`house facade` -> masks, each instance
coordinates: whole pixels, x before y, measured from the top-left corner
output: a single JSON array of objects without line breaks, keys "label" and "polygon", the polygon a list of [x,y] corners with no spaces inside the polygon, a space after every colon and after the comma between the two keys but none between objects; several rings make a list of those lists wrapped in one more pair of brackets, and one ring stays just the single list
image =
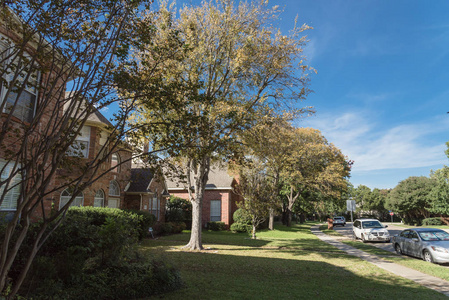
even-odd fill
[{"label": "house facade", "polygon": [[[207,223],[216,221],[225,223],[229,227],[233,222],[233,214],[238,209],[237,204],[243,198],[234,192],[234,188],[237,183],[236,178],[230,175],[226,167],[216,166],[212,166],[209,173],[208,181],[206,185],[203,201],[202,212],[202,223],[203,227],[206,227]],[[189,200],[189,195],[186,184],[175,178],[166,177],[166,181],[168,192],[171,196],[173,196]]]}]

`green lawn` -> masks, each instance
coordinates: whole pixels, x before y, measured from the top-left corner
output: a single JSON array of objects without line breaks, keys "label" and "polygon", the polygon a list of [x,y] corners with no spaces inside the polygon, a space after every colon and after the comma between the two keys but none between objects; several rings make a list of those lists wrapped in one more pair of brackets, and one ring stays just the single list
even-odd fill
[{"label": "green lawn", "polygon": [[152,240],[145,240],[141,247],[142,252],[155,258],[161,259],[180,270],[185,286],[182,290],[164,295],[163,299],[339,299],[447,299],[444,295],[418,285],[411,281],[393,275],[358,258],[347,255],[330,245],[321,241],[310,232],[311,223],[304,225],[295,225],[291,228],[277,226],[275,231],[264,231],[258,234],[258,240],[250,240],[246,234],[235,234],[228,232],[203,232],[203,243],[207,250],[197,252],[183,251],[180,247],[186,244],[189,238],[188,232]]}]

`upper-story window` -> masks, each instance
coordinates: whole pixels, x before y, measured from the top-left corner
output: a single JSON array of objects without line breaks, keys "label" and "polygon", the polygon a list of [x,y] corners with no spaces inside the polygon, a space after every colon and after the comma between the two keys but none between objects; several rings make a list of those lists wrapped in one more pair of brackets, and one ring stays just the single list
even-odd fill
[{"label": "upper-story window", "polygon": [[0,104],[5,101],[4,110],[5,113],[10,113],[15,117],[25,122],[31,122],[34,114],[37,98],[39,77],[40,75],[36,67],[30,63],[31,57],[25,52],[21,57],[15,54],[12,46],[13,44],[8,38],[0,34],[0,63],[2,67],[1,75],[4,81],[0,86]]},{"label": "upper-story window", "polygon": [[111,156],[111,171],[114,172],[120,172],[120,157],[117,153],[113,153]]},{"label": "upper-story window", "polygon": [[68,155],[73,156],[77,156],[87,158],[89,154],[89,147],[91,131],[91,127],[89,126],[83,126],[79,134],[72,145],[70,147],[67,152]]}]

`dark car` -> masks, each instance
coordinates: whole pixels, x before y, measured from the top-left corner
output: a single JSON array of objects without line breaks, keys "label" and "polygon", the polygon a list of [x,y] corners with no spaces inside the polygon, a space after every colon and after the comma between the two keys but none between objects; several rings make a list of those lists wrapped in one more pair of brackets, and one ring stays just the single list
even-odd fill
[{"label": "dark car", "polygon": [[440,229],[428,228],[417,228],[413,229],[409,229],[403,230],[400,234],[393,237],[393,244],[394,248],[398,254],[405,254],[423,259],[426,261],[436,263],[449,263],[449,233]]}]

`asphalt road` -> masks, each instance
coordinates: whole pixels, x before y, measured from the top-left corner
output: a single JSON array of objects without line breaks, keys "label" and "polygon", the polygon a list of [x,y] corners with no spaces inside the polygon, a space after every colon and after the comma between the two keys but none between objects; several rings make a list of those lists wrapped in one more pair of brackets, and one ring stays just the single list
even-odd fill
[{"label": "asphalt road", "polygon": [[[344,226],[338,226],[334,227],[334,231],[335,230],[341,234],[350,237],[352,237],[352,223],[346,223],[346,225]],[[370,245],[392,252],[396,252],[395,251],[391,243],[377,242],[369,242]],[[388,225],[388,230],[391,237],[400,233],[404,228],[396,227],[397,226]],[[362,240],[357,240],[360,241],[362,244]]]}]

